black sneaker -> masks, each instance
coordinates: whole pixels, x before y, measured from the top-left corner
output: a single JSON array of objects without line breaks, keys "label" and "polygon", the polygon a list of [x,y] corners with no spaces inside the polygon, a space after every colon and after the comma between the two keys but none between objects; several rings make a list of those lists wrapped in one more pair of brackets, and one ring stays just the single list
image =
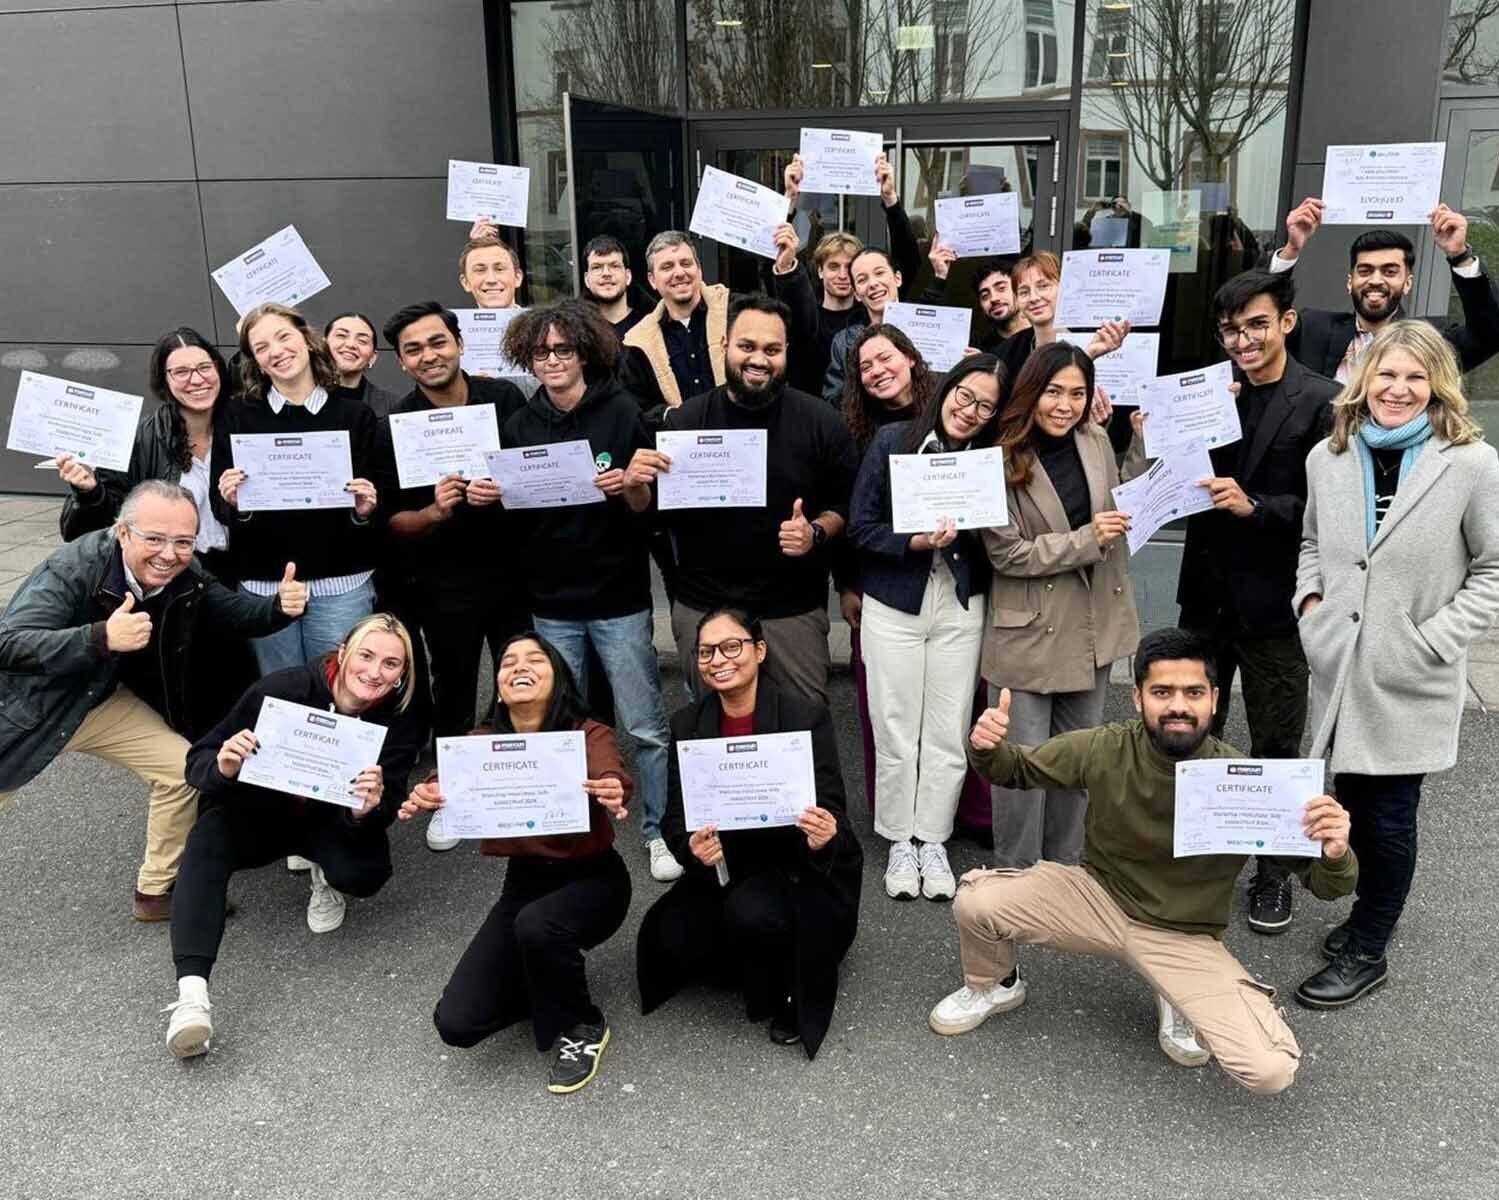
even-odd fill
[{"label": "black sneaker", "polygon": [[608,1026],[602,1023],[598,1025],[580,1025],[559,1036],[553,1048],[554,1059],[549,1071],[547,1090],[555,1094],[566,1094],[579,1090],[591,1080],[597,1071],[599,1062],[611,1036]]},{"label": "black sneaker", "polygon": [[779,1045],[794,1045],[801,1040],[797,1013],[794,1001],[791,997],[787,997],[770,1020],[768,1032],[770,1040]]},{"label": "black sneaker", "polygon": [[1347,947],[1351,934],[1347,922],[1335,927],[1328,933],[1321,946],[1321,951],[1324,957],[1330,961],[1339,957]]},{"label": "black sneaker", "polygon": [[1253,931],[1267,935],[1276,935],[1285,932],[1292,920],[1292,882],[1290,874],[1261,865],[1249,888],[1249,903],[1248,924]]},{"label": "black sneaker", "polygon": [[1305,1007],[1320,1009],[1340,1008],[1351,1004],[1367,993],[1382,985],[1388,977],[1387,960],[1383,955],[1376,956],[1363,952],[1356,941],[1350,940],[1339,955],[1322,970],[1302,982],[1295,992],[1296,1000]]}]

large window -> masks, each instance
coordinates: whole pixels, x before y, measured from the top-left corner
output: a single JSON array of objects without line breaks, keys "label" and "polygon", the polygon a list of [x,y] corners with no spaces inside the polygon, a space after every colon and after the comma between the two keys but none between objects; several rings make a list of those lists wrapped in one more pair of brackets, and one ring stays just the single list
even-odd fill
[{"label": "large window", "polygon": [[1083,167],[1080,182],[1080,199],[1087,201],[1112,200],[1124,194],[1124,157],[1125,135],[1118,133],[1103,133],[1084,131],[1082,150]]},{"label": "large window", "polygon": [[1026,48],[1025,87],[1029,89],[1055,85],[1058,73],[1058,47],[1053,0],[1025,0],[1025,38]]}]

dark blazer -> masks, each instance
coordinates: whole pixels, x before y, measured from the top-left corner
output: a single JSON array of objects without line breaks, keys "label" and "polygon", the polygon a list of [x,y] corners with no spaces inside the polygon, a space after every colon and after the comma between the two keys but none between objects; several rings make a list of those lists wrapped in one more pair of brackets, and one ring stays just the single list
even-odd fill
[{"label": "dark blazer", "polygon": [[[1492,283],[1484,271],[1470,279],[1453,272],[1451,281],[1463,308],[1463,323],[1450,322],[1437,318],[1423,318],[1439,330],[1456,350],[1463,372],[1471,371],[1499,352],[1499,303]],[[1291,355],[1307,368],[1330,379],[1335,377],[1337,369],[1357,331],[1353,311],[1334,311],[1298,307],[1298,325],[1286,342]]]},{"label": "dark blazer", "polygon": [[[862,848],[848,821],[836,736],[826,707],[775,688],[762,674],[758,687],[753,731],[758,734],[810,729],[818,804],[836,816],[839,832],[818,852],[809,851],[804,833],[794,827],[727,832],[720,835],[731,889],[739,882],[770,873],[781,876],[793,898],[796,950],[796,999],[802,1043],[809,1058],[814,1057],[830,1026],[838,988],[838,966],[856,936],[863,863]],[[643,1011],[649,1013],[689,983],[735,962],[733,945],[702,945],[699,957],[686,961],[673,950],[669,929],[679,925],[681,916],[715,910],[723,901],[716,871],[699,863],[688,846],[676,746],[680,741],[720,737],[721,701],[713,692],[676,712],[671,719],[672,746],[668,754],[668,800],[660,831],[686,874],[644,915],[637,946],[637,968]],[[751,1020],[772,1015],[750,1013]]]},{"label": "dark blazer", "polygon": [[1288,359],[1285,374],[1269,401],[1252,438],[1210,451],[1216,475],[1234,477],[1247,495],[1261,503],[1259,514],[1242,519],[1219,509],[1191,516],[1188,523],[1177,597],[1183,626],[1214,629],[1224,617],[1250,635],[1287,635],[1296,629],[1291,600],[1294,591],[1307,491],[1306,456],[1327,434],[1331,417],[1330,401],[1341,391],[1336,382],[1312,372],[1294,359]]}]

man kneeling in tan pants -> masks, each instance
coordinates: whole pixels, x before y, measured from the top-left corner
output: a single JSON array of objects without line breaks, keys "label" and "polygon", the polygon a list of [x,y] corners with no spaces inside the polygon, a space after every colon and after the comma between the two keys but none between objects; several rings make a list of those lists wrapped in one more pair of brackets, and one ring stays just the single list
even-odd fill
[{"label": "man kneeling in tan pants", "polygon": [[[982,715],[970,735],[970,761],[979,772],[1002,788],[1087,788],[1089,796],[1082,866],[1043,862],[1026,869],[971,871],[962,878],[954,904],[965,984],[934,1007],[928,1021],[938,1034],[960,1034],[1025,1001],[1025,985],[1016,962],[1017,941],[1115,958],[1137,970],[1157,993],[1160,1046],[1178,1064],[1198,1067],[1214,1056],[1225,1072],[1256,1094],[1276,1094],[1291,1085],[1301,1056],[1296,1040],[1273,1003],[1274,989],[1258,982],[1222,945],[1235,883],[1247,858],[1236,854],[1173,858],[1176,762],[1188,759],[1245,757],[1208,734],[1217,698],[1216,671],[1208,645],[1195,634],[1165,628],[1142,639],[1135,660],[1135,721],[1062,734],[1030,749],[1007,744],[1009,694]],[[1320,899],[1335,899],[1354,890],[1358,863],[1348,847],[1349,815],[1330,795],[1308,801],[1302,823],[1306,836],[1322,843],[1322,857],[1280,859]]]}]

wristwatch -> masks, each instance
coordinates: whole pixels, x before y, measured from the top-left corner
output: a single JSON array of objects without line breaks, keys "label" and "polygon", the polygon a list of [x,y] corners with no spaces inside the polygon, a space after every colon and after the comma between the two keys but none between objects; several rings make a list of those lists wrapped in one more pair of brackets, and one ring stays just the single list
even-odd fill
[{"label": "wristwatch", "polygon": [[813,547],[821,547],[826,541],[828,536],[827,531],[820,523],[814,520],[810,523],[812,531],[813,541]]},{"label": "wristwatch", "polygon": [[1446,256],[1450,266],[1459,266],[1473,258],[1474,254],[1470,245],[1465,245],[1463,249],[1456,254]]}]

